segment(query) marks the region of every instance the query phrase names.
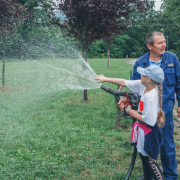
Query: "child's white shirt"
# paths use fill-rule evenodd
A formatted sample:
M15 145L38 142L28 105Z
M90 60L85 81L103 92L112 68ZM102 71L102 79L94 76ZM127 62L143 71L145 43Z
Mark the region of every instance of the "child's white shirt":
M142 113L142 118L145 123L151 126L154 126L156 124L157 120L157 116L160 109L159 107L158 94L158 88L157 86L153 89L147 93L144 94L144 92L146 88L141 82L141 80L126 80L125 83L128 88L133 92L135 92L139 94L141 102L142 100L144 106L142 112L138 106L138 112Z
M128 88L133 92L139 93L140 99L143 103L143 111L138 105L138 112L142 113L142 118L145 123L151 126L153 126L156 124L157 120L157 116L160 109L159 107L158 94L158 89L157 87L153 89L147 93L144 94L144 92L146 88L141 82L141 80L126 80L125 83ZM141 153L144 156L148 156L144 150L144 130L140 128L139 127L139 132L137 144L137 151Z

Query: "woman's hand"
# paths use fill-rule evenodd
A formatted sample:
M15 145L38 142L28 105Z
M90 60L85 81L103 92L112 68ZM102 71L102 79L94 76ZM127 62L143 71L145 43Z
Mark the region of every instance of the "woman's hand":
M106 78L107 77L105 77L101 74L99 75L97 75L94 79L99 81L96 81L97 83L104 82Z

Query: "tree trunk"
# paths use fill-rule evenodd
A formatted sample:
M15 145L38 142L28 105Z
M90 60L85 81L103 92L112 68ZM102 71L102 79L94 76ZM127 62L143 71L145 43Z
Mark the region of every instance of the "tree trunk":
M116 129L120 127L121 116L122 112L120 108L118 106L117 101L116 103L117 111L118 116L117 117L115 125L114 124L114 129ZM116 101L116 98L115 100Z
M109 48L107 54L108 52L108 70L110 67L110 53Z
M4 88L5 84L5 43L3 46L3 61L2 74L2 85Z
M19 52L19 59L22 60L23 60L23 56L22 45L20 45Z
M83 71L86 71L87 70L86 62L87 62L87 56L86 56L86 51L84 49L82 53L82 56L83 56L84 61L82 61L82 69L83 69ZM87 101L88 100L87 91L86 89L84 89L84 101ZM84 62L84 61L86 61Z

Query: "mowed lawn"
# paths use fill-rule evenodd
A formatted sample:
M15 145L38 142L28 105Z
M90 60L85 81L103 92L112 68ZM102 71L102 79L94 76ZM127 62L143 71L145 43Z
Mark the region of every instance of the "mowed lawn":
M114 97L101 89L94 89L88 90L88 102L83 101L83 91L74 89L61 89L58 85L58 72L50 68L43 68L39 64L44 63L43 59L33 61L6 61L5 87L0 89L0 107L1 111L0 116L0 179L4 180L9 179L25 179L30 180L34 179L41 180L47 179L76 180L92 179L93 180L120 180L125 178L129 167L133 150L130 144L131 126L132 123L130 119L121 118L121 127L115 130L114 127L117 116L117 111ZM103 74L109 77L119 77L129 79L133 66L126 63L127 59L110 59L110 69L107 68L107 59L88 59L88 62L97 74ZM134 180L143 173L139 156L138 156L130 179ZM179 142L179 132L177 128L175 131L175 138L177 149L178 162L180 161ZM56 67L61 66L59 60L55 59L46 59L46 63ZM117 89L117 86L109 83L103 83L113 89ZM69 83L65 81L62 83Z

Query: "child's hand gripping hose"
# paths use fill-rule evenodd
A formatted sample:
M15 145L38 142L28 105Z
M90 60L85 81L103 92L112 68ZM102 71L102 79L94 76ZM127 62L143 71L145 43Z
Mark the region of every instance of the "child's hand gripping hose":
M126 99L129 103L132 109L134 110L138 110L139 99L139 95L137 93L129 92L118 92L104 85L101 85L100 88L113 95L114 95L117 101L117 103L119 102L120 98L120 96L122 96L126 97ZM134 166L136 158L137 153L137 149L134 145L134 148L132 156L131 163L128 170L127 174L125 178L125 180L129 180L130 176ZM128 116L127 117L126 110L124 110L125 116L125 117L130 118L132 118L133 122L137 121L136 120L135 118Z
M101 85L100 88L113 95L114 95L115 99L116 97L117 103L118 103L120 99L120 96L124 96L131 107L131 109L136 110L138 110L139 99L139 95L137 93L129 92L118 92L112 89L111 88L104 85ZM133 119L134 122L136 119L127 115L126 111L124 108L124 113L125 117Z

